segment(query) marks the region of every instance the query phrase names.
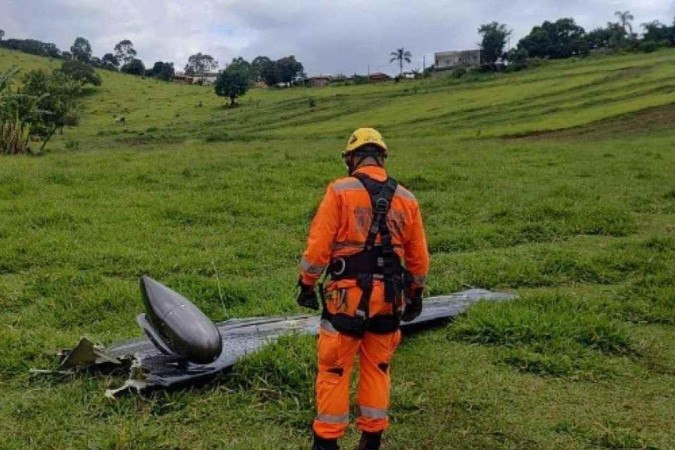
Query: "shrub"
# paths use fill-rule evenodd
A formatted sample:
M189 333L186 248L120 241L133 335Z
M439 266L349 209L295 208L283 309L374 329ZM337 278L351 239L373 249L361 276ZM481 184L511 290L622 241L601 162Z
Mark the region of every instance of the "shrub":
M659 49L660 48L660 44L656 42L652 41L644 41L639 44L639 50L645 53L651 53Z
M458 79L464 77L467 73L467 69L461 66L456 68L452 71L450 77Z

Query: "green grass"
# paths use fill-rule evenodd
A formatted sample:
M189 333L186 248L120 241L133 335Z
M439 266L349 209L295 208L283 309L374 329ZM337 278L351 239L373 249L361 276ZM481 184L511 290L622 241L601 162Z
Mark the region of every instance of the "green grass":
M675 219L675 51L665 50L656 53L557 61L519 73L323 89L253 90L232 110L207 87L183 86L103 72L103 85L85 95L82 124L55 138L45 156L0 157L0 448L307 448L315 364L312 338L294 335L246 360L217 384L108 402L101 394L107 386L120 384L124 373L107 377L31 378L28 368L52 366L55 350L72 345L83 334L107 344L140 335L133 318L142 308L136 278L147 273L190 297L213 319L298 312L293 296L299 258L310 219L328 181L345 173L338 155L350 131L359 126L380 126L391 149L390 172L416 193L424 213L432 259L429 293L440 294L473 286L517 291L523 298L511 303L478 305L446 328L405 339L393 365L392 428L386 437L388 448L671 448L675 437L673 410L675 386ZM0 51L0 70L15 64L26 70L58 63L5 50ZM351 430L344 447L353 445L358 436ZM113 121L124 115L125 126Z

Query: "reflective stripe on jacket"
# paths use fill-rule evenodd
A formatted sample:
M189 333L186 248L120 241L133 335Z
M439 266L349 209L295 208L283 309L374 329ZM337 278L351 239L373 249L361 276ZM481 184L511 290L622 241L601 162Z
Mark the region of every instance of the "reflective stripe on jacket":
M301 269L304 284L314 284L332 259L356 253L363 249L372 220L372 210L369 194L359 180L353 177L347 177L336 180L329 185L311 225L306 249L302 256ZM388 223L395 250L413 276L414 283L418 287L424 286L429 266L429 258L425 233L418 202L410 191L399 185L396 191L388 217ZM356 170L378 181L385 181L388 175L383 168L375 166L367 166Z

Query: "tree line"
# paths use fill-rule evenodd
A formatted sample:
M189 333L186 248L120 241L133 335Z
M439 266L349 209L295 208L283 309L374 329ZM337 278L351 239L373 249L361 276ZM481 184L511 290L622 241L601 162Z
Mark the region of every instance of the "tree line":
M560 18L554 22L546 21L540 25L533 27L529 34L521 39L515 48L505 52L504 48L512 32L505 24L493 22L479 26L478 32L482 39L480 45L485 70L498 70L510 66L514 69L524 68L532 59L562 59L577 56L585 56L591 53L605 52L640 51L651 52L663 47L675 47L675 18L671 26L655 21L640 24L643 31L641 35L635 32L633 25L634 16L628 11L617 11L615 15L617 22L608 22L606 26L597 28L589 32L577 24L573 18Z
M304 66L292 55L274 61L265 56L258 56L250 62L241 57L234 58L230 64L219 75L214 85L216 95L229 98L231 108L236 105L236 99L246 93L252 84L261 82L270 87L281 85L289 86L300 79L305 78Z
M117 43L111 52L106 53L100 57L93 55L91 44L85 37L77 37L68 51L61 51L54 43L47 43L31 39L10 39L4 40L4 31L0 30L0 47L16 50L40 56L62 59L68 61L78 61L91 67L141 76L152 77L167 81L173 80L177 74L173 62L158 61L150 68L146 68L144 64L138 57L138 53L132 41L125 39ZM242 71L246 74L246 78L254 82L262 82L269 86L276 86L280 84L290 85L299 76L304 75L304 67L293 55L274 60L266 56L259 56L253 59L250 63L242 58L235 58L228 66L234 66L231 70ZM211 73L219 68L219 64L213 56L199 52L189 57L184 69L185 75L199 77Z

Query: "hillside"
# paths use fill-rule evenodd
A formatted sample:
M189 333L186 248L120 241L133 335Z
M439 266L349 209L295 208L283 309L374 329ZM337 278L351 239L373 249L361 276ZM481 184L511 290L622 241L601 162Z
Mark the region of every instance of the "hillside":
M675 440L673 408L675 401L675 219L675 50L552 62L520 73L319 89L253 90L232 110L207 87L184 86L101 71L104 85L86 94L81 125L55 138L48 154L38 157L0 157L0 443L7 448L299 448L308 444L314 360L312 338L292 337L247 361L218 384L141 398L127 397L111 403L100 394L124 377L30 378L28 368L52 366L54 350L72 345L83 334L105 344L140 335L133 318L142 308L136 279L146 273L189 296L213 319L299 312L293 297L298 261L312 213L329 179L345 174L339 155L349 133L358 126L380 127L391 150L390 173L415 192L422 206L432 257L429 294L441 294L471 286L516 291L523 299L507 305L480 305L449 327L407 338L394 361L393 423L386 448L669 448ZM0 70L16 64L24 70L58 64L36 57L0 49ZM348 449L357 436L353 432L343 446Z

